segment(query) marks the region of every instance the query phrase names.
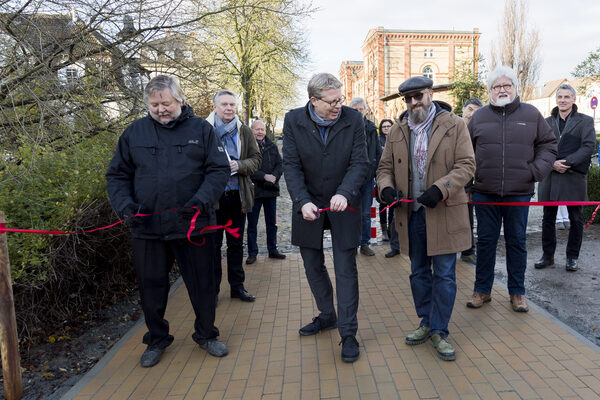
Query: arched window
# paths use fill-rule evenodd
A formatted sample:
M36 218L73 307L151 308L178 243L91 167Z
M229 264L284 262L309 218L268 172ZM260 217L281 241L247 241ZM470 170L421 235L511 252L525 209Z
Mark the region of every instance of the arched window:
M428 78L433 79L434 72L431 66L425 66L423 69L423 76L427 77Z
M430 49L430 57L433 57L433 49Z

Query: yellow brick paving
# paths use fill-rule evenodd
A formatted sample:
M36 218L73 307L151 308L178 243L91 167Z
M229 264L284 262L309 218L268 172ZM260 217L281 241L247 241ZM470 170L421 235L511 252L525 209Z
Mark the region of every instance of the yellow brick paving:
M402 255L390 259L384 258L387 247L375 246L376 257L357 256L360 286L359 327L358 338L362 355L356 363L348 364L341 361L338 332L334 330L311 337L299 337L298 329L318 314L303 271L300 254L291 254L283 261L259 257L256 264L246 267L246 288L258 298L253 304L228 299L228 289L224 283L217 314L216 323L231 354L220 359L209 356L192 342L193 313L183 284L175 290L168 304L167 315L175 341L165 352L160 363L149 370L139 367L139 357L146 347L140 342L146 326L137 327L133 334L103 366L92 371L66 397L78 400L129 399L391 399L600 399L600 350L535 308L526 314L511 312L506 288L494 286L492 302L477 310L467 309L464 304L472 291L474 268L459 261L457 265L458 294L449 329L457 355L455 363L439 360L429 342L415 347L405 345L404 336L418 325L410 291L408 258ZM326 252L326 263L333 279L332 254Z

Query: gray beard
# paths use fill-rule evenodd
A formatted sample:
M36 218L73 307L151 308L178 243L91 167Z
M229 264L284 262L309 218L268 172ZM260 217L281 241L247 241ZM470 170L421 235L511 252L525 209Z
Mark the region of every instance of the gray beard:
M423 107L420 111L414 112L409 109L408 111L408 115L411 121L416 124L420 123L425 120L428 114L429 114L430 108L433 104L429 104L429 106L423 106Z
M490 102L494 105L499 107L503 107L511 103L514 99L512 100L511 101L510 97L498 98L497 102L496 100L495 102L490 96Z

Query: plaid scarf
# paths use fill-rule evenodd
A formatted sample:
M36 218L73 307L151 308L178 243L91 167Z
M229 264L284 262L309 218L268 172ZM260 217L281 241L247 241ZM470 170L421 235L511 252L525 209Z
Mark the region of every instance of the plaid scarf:
M436 108L432 101L430 105L429 113L423 121L417 124L413 123L409 116L408 121L408 126L414 133L415 137L414 152L413 156L420 177L424 177L427 157L428 141L428 133L431 128L436 112Z

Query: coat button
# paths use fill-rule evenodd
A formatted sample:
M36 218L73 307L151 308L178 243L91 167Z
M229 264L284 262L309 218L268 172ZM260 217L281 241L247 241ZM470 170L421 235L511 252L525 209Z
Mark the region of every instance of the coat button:
M398 159L397 162L400 163L401 163L401 159Z

